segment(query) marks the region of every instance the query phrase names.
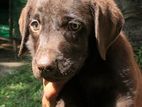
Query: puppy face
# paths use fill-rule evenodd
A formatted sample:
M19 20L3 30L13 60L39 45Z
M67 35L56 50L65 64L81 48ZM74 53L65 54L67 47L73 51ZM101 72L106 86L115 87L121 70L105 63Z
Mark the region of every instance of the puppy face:
M71 77L78 71L83 64L87 56L88 46L88 40L91 24L92 23L91 19L91 15L87 14L89 13L89 8L80 1L72 0L55 0L57 1L49 0L33 0L30 6L28 21L28 29L29 35L28 40L26 44L28 48L31 52L33 58L32 63L33 72L36 77L40 78L42 77L50 81L57 81L70 78Z
M115 4L112 0L105 0L107 1L101 0L55 0L57 1L49 0L28 0L27 4L23 10L20 17L19 21L22 38L20 50L20 54L24 52L28 48L33 56L32 65L34 75L38 78L44 78L50 81L57 81L71 78L75 74L76 74L83 65L85 60L87 59L89 46L89 37L92 36L96 39L96 46L99 52L102 59L105 60L106 58L107 51L109 48L115 41L118 37L122 27L123 23L123 19L121 14L119 10Z

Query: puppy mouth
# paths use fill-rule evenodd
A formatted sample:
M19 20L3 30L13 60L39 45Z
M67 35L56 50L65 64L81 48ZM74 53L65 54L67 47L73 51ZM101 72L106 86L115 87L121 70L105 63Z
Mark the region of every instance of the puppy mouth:
M71 76L72 78L73 72L67 72L61 73L61 71L57 70L52 71L54 70L50 71L52 70L46 70L48 69L41 71L41 77L48 81L53 82L57 82L66 80L70 78Z

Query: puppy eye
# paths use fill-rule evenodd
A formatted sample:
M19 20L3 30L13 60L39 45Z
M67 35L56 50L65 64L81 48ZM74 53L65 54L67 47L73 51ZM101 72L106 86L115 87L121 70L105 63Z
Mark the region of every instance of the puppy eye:
M74 21L70 21L68 24L68 29L71 31L79 31L82 27L80 22Z
M40 31L40 24L38 20L32 20L31 24L30 22L30 27L32 31L37 32L39 29Z

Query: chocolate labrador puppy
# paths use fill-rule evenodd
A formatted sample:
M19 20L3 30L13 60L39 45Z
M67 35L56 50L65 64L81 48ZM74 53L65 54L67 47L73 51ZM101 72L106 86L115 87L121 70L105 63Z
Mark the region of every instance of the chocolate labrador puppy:
M28 0L26 5L22 11L19 21L20 26L20 30L22 37L21 45L19 55L26 53L27 49L31 52L32 58L32 67L34 76L43 80L44 90L42 101L42 106L45 107L142 107L142 77L139 69L134 58L134 54L131 46L127 39L122 31L122 29L124 22L122 15L113 0Z

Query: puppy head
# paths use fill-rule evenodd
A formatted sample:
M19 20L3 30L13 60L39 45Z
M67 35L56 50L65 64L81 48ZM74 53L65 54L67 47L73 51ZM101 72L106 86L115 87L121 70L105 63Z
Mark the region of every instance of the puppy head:
M87 59L88 53L88 40L89 36L93 35L96 39L99 53L101 57L105 60L107 51L109 47L113 44L118 37L123 23L123 19L120 12L112 0L72 0L58 0L54 1L50 0L29 0L26 6L23 10L19 21L20 25L20 29L22 36L21 46L19 54L21 54L28 48L31 52L33 59L32 64L34 75L37 77L42 77L50 81L55 81L67 79L71 78L83 65L85 60Z

